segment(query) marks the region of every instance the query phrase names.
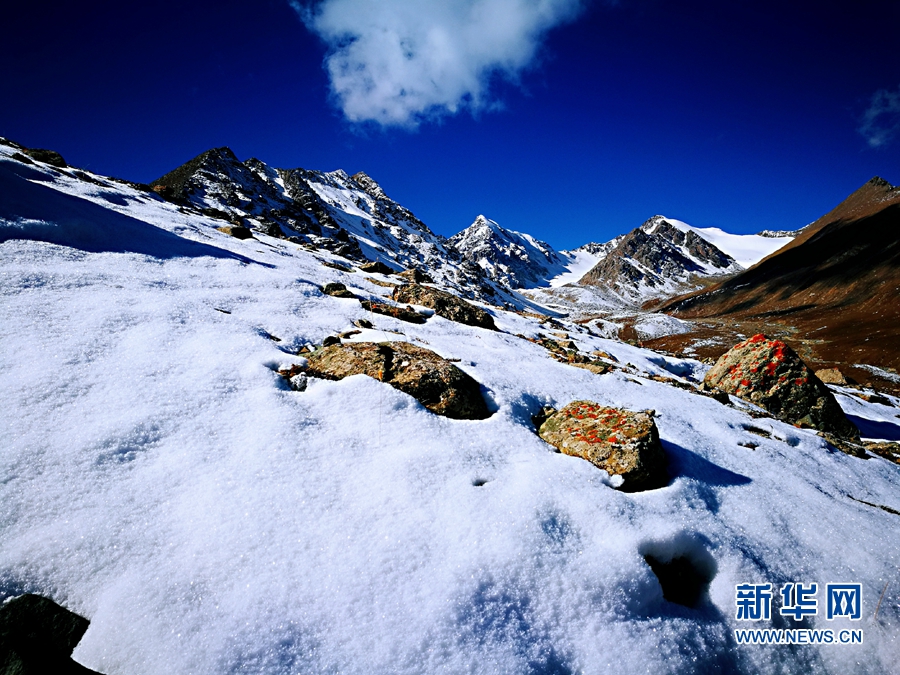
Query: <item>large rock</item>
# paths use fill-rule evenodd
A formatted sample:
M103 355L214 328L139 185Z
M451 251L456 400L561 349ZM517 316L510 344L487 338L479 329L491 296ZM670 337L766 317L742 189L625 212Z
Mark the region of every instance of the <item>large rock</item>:
M308 355L309 364L307 375L336 381L352 375L363 374L384 382L413 397L434 413L456 419L483 419L490 416L478 383L454 365L430 350L405 342L363 342L328 346Z
M489 329L496 330L492 316L485 311L451 294L441 290L417 284L411 283L399 286L394 289L392 296L395 301L419 305L433 309L437 315L456 322Z
M627 492L646 490L664 486L668 480L665 455L659 439L658 431L651 414L606 407L594 402L581 400L573 402L552 414L542 423L538 431L540 437L565 454L583 458L612 475L623 476L624 482L620 489Z
M10 600L0 607L0 672L4 675L82 674L95 673L71 659L70 655L89 626L88 620L62 607L51 600L34 594L26 594Z
M705 384L758 405L779 419L801 427L813 428L844 439L859 440L858 430L846 417L830 391L815 375L792 349L782 341L769 339L764 335L758 334L738 344L721 357L704 378Z

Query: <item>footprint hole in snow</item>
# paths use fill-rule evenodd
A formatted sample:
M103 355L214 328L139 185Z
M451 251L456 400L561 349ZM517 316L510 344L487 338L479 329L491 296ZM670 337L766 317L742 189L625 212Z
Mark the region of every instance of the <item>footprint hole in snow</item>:
M485 485L485 484L489 482L487 479L480 478L476 478L472 480L472 485L475 487L481 487Z
M713 557L696 535L681 533L666 541L646 542L639 547L640 553L659 581L664 599L670 602L695 609L708 602L708 588L717 571L717 565Z

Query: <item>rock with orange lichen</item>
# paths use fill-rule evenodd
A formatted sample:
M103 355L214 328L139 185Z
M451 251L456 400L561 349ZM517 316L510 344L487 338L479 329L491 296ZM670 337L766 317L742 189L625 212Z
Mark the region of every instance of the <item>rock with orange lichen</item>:
M583 458L614 476L622 476L624 481L620 488L627 493L661 487L667 483L666 459L652 414L645 412L635 412L605 406L589 401L574 401L548 417L541 425L538 432L541 438L566 454Z
M705 384L760 406L777 418L800 427L813 428L843 439L859 441L858 430L846 417L830 391L786 343L758 334L738 344L722 356L704 378Z

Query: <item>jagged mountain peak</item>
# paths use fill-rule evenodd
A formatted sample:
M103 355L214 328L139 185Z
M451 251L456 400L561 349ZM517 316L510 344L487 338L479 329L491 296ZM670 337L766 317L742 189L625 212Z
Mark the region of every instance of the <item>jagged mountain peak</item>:
M373 197L377 199L389 199L387 195L378 183L363 171L361 171L354 174L350 177L366 192Z
M465 259L482 268L489 277L513 289L546 286L552 278L567 271L569 262L566 256L555 251L552 246L529 235L502 227L495 221L480 213L471 225L451 238L448 243Z

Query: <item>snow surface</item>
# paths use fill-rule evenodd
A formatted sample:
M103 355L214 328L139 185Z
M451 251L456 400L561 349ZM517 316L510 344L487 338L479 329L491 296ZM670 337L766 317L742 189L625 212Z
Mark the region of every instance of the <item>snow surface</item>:
M900 533L896 515L849 498L900 510L899 467L879 458L864 460L832 450L816 435L653 380L648 375L699 379L705 366L589 335L565 324L580 350L605 350L628 370L600 376L558 362L529 340L546 330L532 319L495 309L498 332L468 327L435 316L419 326L364 312L357 301L322 295L320 285L337 280L367 298L386 292L360 275L322 266L331 257L262 235L242 242L214 230L217 221L180 213L174 205L119 184L94 185L53 169L4 159L12 151L0 145L0 396L5 403L0 438L0 595L42 592L92 620L73 657L104 674L199 673L888 673L900 662ZM362 375L336 382L311 380L306 392L292 392L274 370L303 360L293 351L350 327L357 318L373 320L379 340L404 336L450 359L481 383L495 414L478 422L435 417L409 396ZM532 430L530 416L547 403L558 407L578 398L638 410L654 408L673 480L662 489L628 495L611 488L608 476L583 460L554 453ZM787 626L789 619L750 625L735 621L735 583L862 583L863 621L807 619L807 627L865 629L863 645L737 646L733 628ZM705 602L696 610L668 603L643 555L711 560L715 573ZM856 415L877 408L854 399ZM877 618L874 605L888 584Z
M746 269L793 241L794 237L765 237L757 234L747 235L740 235L728 233L718 228L700 228L692 226L682 221L666 217L665 220L683 231L692 230L731 257Z
M577 249L572 251L564 251L559 254L569 261L567 271L549 280L549 286L554 287L558 287L568 284L577 282L599 262L603 256L593 254L587 251Z

